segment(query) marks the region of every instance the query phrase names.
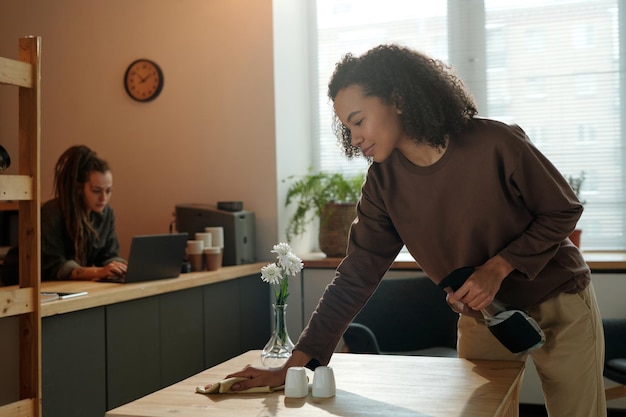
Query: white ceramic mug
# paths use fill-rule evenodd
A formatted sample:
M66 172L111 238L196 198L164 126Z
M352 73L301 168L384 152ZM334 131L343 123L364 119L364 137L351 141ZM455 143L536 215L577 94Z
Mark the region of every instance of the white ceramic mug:
M212 236L212 246L217 247L223 248L224 246L224 231L223 227L205 227L205 232L210 233Z
M290 367L287 371L285 383L285 396L291 398L300 398L304 397L308 395L308 382L306 374L306 369L303 367Z
M336 393L336 389L333 369L329 367L325 366L319 366L314 370L314 375L312 387L312 394L314 397L325 398L333 397Z

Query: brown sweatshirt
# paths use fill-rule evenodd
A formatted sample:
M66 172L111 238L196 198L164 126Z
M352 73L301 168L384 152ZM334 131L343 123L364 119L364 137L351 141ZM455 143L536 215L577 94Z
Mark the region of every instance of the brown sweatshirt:
M375 290L380 280L404 245L429 277L437 284L454 269L465 266L479 266L498 253L516 269L503 281L496 298L509 305L524 309L537 304L562 292L578 292L589 284L590 272L580 252L568 239L582 213L582 206L562 175L531 143L521 128L490 120L476 118L462 134L451 138L443 156L435 164L425 167L415 166L397 150L385 161L370 166L357 209L357 217L351 228L347 255L340 264L296 346L322 364L327 364L341 335Z

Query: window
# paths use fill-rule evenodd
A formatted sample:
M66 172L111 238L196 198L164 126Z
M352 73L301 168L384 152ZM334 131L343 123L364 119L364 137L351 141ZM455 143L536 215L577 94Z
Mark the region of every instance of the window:
M476 98L480 115L522 125L533 141L564 175L577 175L584 170L586 178L582 191L585 211L579 224L584 229L583 250L626 250L626 216L625 197L626 169L624 165L626 75L618 69L623 56L626 29L617 26L626 20L626 6L617 0L490 0L461 1L387 0L383 2L372 0L317 0L315 25L317 52L317 102L314 106L320 140L315 142L316 163L321 170L364 171L367 165L364 160L346 161L331 130L332 109L326 95L328 82L336 62L348 51L357 55L378 44L394 42L417 49L452 65ZM466 56L485 57L483 67L466 68Z

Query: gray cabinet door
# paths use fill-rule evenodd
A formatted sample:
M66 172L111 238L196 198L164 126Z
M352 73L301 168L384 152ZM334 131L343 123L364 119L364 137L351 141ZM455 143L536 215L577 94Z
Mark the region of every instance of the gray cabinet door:
M154 296L106 306L107 392L107 409L111 409L134 400L161 388L160 381L160 329L159 296Z
M161 341L161 386L165 387L184 379L204 370L204 358L203 351L204 347L203 330L203 295L202 288L193 288L189 289L160 295Z
M262 281L259 274L238 279L237 281L240 289L240 311L241 353L254 349L262 349L271 336L273 316L270 299L270 285ZM295 310L300 307L296 303L288 307ZM292 337L297 337L300 335L289 335Z
M204 323L205 353L205 368L211 367L251 349L262 349L271 334L272 321L270 299L270 289L268 284L262 281L259 274L210 285L204 287Z
M67 417L102 417L106 411L105 322L104 306L42 318L42 392L43 416L48 417L60 416Z
M204 335L205 349L204 354L205 360L204 364L205 368L209 368L241 353L240 322L239 280L230 280L203 287L204 295Z

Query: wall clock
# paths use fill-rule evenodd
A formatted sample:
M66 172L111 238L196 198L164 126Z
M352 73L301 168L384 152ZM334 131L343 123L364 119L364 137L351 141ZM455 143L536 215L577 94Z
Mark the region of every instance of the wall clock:
M146 102L153 100L159 95L163 87L164 79L162 70L156 62L146 59L137 59L130 64L127 69L124 76L124 84L126 91L131 98L137 101Z

